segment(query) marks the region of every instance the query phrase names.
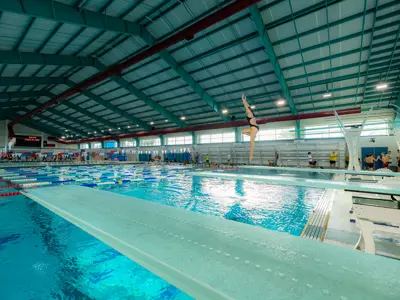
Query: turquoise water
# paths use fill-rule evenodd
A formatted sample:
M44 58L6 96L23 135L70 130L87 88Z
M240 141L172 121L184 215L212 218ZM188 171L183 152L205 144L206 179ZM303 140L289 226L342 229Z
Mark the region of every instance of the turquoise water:
M323 193L322 189L314 189L272 185L250 181L186 176L175 179L152 182L146 181L133 183L126 185L119 185L103 186L102 189L117 193L172 206L184 208L192 211L219 216L224 218L273 230L289 233L295 235L300 235L309 217L311 211Z
M34 202L22 196L1 198L0 207L0 299L15 300L46 299L190 299L190 297L85 232ZM240 180L232 180L186 176L173 179L166 179L156 182L145 181L122 185L102 186L106 190L168 205L180 207L205 214L212 214L236 221L296 235L300 234L313 208L322 194L324 190L277 186Z

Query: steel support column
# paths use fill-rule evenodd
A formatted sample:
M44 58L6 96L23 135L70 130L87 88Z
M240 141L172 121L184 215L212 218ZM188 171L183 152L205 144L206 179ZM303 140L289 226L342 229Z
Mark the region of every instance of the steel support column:
M294 102L291 95L290 91L276 55L266 29L261 15L257 5L253 5L250 9L251 16L256 26L257 31L261 38L263 46L264 46L275 72L275 74L279 82L282 89L283 94L290 109L293 114L297 114Z

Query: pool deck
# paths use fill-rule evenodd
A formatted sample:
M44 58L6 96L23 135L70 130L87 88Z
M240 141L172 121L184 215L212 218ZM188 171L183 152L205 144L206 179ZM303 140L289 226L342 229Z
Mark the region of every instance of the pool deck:
M195 298L200 299L265 299L266 295L272 299L330 299L397 300L400 293L398 281L400 277L400 261L393 260L348 249L297 237L209 215L205 215L113 193L79 186L65 186L34 189L29 191L25 195L86 231Z

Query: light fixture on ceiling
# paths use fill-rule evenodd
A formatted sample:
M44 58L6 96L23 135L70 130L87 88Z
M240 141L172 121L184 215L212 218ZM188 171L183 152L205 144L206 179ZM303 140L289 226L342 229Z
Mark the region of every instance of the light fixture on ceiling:
M166 122L168 122L167 118L165 121Z
M101 130L101 132L104 132L104 130Z
M377 85L376 88L378 90L383 90L387 88L389 86L385 83L381 83Z
M109 129L110 132L112 129Z
M251 105L250 107L251 109L255 109L257 107L255 105Z
M228 112L228 110L227 109L223 109L222 112L223 114L227 114Z
M88 132L88 134L91 134L91 132Z
M65 136L60 137L63 139L65 139Z
M120 130L120 127L118 127L118 130Z
M153 125L155 123L152 121L151 120L150 125Z
M185 116L180 116L182 117L179 119L184 120L187 118Z
M128 124L127 128L129 129L130 127Z
M284 99L280 99L276 101L276 105L278 106L282 106L285 105L286 101Z
M65 132L68 132L68 129L65 129Z
M332 95L331 93L326 93L325 94L324 93L322 97L324 98L328 98L333 96Z
M136 127L139 127L139 125L136 125Z
M95 135L97 132L98 131L94 131Z

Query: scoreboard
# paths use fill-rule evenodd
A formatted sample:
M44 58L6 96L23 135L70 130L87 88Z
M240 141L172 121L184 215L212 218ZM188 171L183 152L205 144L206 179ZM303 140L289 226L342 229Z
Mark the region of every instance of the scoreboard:
M41 137L36 136L32 136L16 135L15 138L16 138L16 142L14 146L15 147L36 147L40 148L41 146Z

